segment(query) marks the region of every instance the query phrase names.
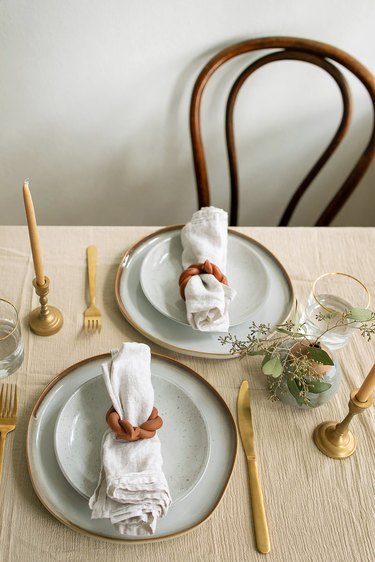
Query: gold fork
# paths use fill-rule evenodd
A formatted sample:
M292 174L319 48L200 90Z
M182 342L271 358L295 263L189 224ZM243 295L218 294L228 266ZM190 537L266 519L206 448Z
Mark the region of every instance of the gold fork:
M2 384L0 392L0 483L2 473L4 450L7 434L15 429L17 417L17 385L9 384Z
M84 327L85 333L94 333L97 331L101 332L101 311L95 306L96 283L96 267L97 249L94 245L87 248L88 268L88 280L89 288L90 304L84 313Z

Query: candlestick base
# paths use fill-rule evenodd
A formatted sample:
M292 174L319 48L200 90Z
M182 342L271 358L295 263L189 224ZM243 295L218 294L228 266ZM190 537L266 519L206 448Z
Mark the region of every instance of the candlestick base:
M61 329L63 325L63 316L60 310L53 306L49 305L47 296L49 291L49 285L50 281L48 277L45 277L45 284L41 286L36 283L36 279L34 279L33 284L36 292L40 299L41 306L32 311L29 316L29 324L31 329L35 334L46 337L47 336L53 335Z
M41 314L41 307L36 308L30 313L29 318L29 324L32 331L36 334L42 336L48 336L52 335L56 333L62 328L63 324L63 318L60 310L55 307L48 305L48 314L43 316Z
M314 429L313 438L315 444L319 449L323 453L330 458L339 459L347 458L355 452L357 444L356 438L349 429L344 435L338 433L336 430L338 423L334 421L329 421L321 424Z
M357 440L349 428L350 422L355 415L361 413L372 405L372 396L365 402L359 402L356 397L358 389L354 389L351 393L349 404L349 413L341 423L330 421L325 422L316 427L313 433L313 439L315 444L322 453L331 458L336 459L341 459L349 457L355 452L357 444Z

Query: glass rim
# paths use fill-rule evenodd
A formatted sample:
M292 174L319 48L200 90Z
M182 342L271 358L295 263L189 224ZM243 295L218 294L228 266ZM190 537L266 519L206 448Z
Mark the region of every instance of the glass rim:
M0 342L5 340L9 337L16 331L19 326L19 316L18 311L16 307L12 302L7 300L8 299L0 298L0 303L3 302L9 304L14 310L16 314L16 322L14 327L11 332L9 332L6 336L0 337Z
M367 297L367 305L363 308L368 309L371 302L371 296L367 286L360 280L354 276L350 274L341 272L329 272L323 274L316 278L313 284L312 291L313 296L317 303L325 310L330 313L343 314L336 310L330 308L324 305L320 300L316 292L316 286L319 281L324 278L328 276L333 276L338 275L346 277L351 279L357 283L362 286L366 293Z

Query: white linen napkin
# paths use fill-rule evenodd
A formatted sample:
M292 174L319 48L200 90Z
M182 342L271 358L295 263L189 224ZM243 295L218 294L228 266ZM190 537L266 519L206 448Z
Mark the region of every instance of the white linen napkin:
M145 536L154 534L158 519L166 515L171 499L167 482L162 469L162 460L160 440L157 434L152 438L129 442L117 439L115 434L110 430L103 436L102 449L102 464L97 487L89 502L89 506L92 510L92 518L108 518L118 529L121 534ZM151 358L150 349L146 344L132 343L123 343L120 349L112 352L112 360L102 365L104 381L113 405L121 419L126 419L134 426L138 426L148 419L154 405L154 392L151 381Z
M184 226L181 232L181 239L183 248L182 257L182 265L184 270L194 263L204 263L207 259L212 263L218 266L223 274L226 274L227 257L228 219L225 211L211 206L202 208L193 214L192 220ZM194 275L188 282L185 288L187 318L190 324L194 329L202 331L229 331L229 318L228 309L230 303L237 293L232 287L222 284L211 274Z

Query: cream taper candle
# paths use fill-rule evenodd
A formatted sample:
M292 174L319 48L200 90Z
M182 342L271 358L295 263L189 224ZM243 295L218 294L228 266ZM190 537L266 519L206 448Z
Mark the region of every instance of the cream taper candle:
M362 384L356 395L356 399L360 402L366 402L371 395L373 390L375 387L375 364L374 364L368 374L366 378Z
M29 187L29 181L25 179L23 186L23 195L26 214L29 233L31 247L35 271L37 285L42 286L45 284L45 278L42 260L39 237L33 203Z

